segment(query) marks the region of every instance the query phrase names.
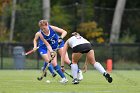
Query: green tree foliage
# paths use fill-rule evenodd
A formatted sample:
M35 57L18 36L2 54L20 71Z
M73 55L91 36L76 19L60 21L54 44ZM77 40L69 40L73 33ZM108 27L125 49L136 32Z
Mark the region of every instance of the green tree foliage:
M50 0L51 2L51 13L50 24L55 25L64 29L68 31L68 34L66 38L68 38L71 32L76 31L80 32L83 35L88 39L92 41L93 39L98 42L99 41L106 40L103 42L108 42L108 41L110 34L110 28L112 24L112 19L116 2L116 0ZM16 18L15 22L14 41L19 42L26 42L31 43L35 33L37 32L39 28L38 25L38 21L42 19L43 14L42 5L42 0L17 0ZM134 42L140 42L140 36L139 38L140 30L139 32L140 17L139 19L140 13L140 1L138 0L127 0L126 4L126 8L124 14L122 22L121 34L121 38L122 38L126 35L125 34L129 32L130 37L132 36L136 37ZM7 15L4 16L6 20L7 21L3 21L7 24L2 28L6 28L7 32L2 32L6 34L5 38L8 34L8 32L10 24L10 19L11 13L9 13L11 8L7 8L10 10L3 12L7 12ZM1 1L8 1L6 0L0 0L0 4L1 6ZM99 32L103 33L98 36ZM101 39L99 37L101 37L105 39ZM97 36L98 38L100 40L97 40ZM94 32L98 32L98 34L96 33ZM75 3L77 2L78 4ZM1 19L1 14L0 17ZM94 26L95 28L92 27Z
M138 0L127 0L126 3L126 5L123 16L122 21L121 27L120 40L127 34L125 33L130 33L129 36L131 37L135 36L136 38L134 42L140 42L140 36L139 38L140 30L139 32L140 17L139 19L140 11L140 1ZM94 12L95 16L94 14L95 21L99 24L99 26L103 28L104 32L106 33L105 36L105 37L108 42L107 38L108 40L110 35L110 30L112 23L112 21L114 10L116 3L117 0L95 0L94 6L95 14Z
M82 33L82 35L89 39L91 42L93 40L98 43L103 43L104 42L103 33L104 35L103 30L102 28L98 28L97 25L97 23L95 22L88 22L86 23L81 23L78 28L78 32Z
M8 39L9 34L7 28L0 23L0 42L7 41L8 41L9 37Z
M8 41L9 32L8 31L8 27L6 27L6 25L5 18L6 20L5 13L6 15L5 10L7 13L7 10L5 9L10 8L7 6L10 6L11 0L0 0L0 42L3 42Z
M52 9L51 14L51 23L54 24L58 25L68 31L68 35L65 37L68 38L71 34L72 32L77 31L78 27L78 25L82 22L91 21L93 18L93 8L92 10L93 3L90 3L94 1L90 0L89 0L85 2L84 1L86 0L72 1L74 0L69 1L61 0L63 2L58 2L57 0L55 1L50 2L52 3L52 6L53 4L51 11Z
M132 35L134 36L130 35L130 33L126 33L124 36L123 35L121 39L120 37L120 42L123 43L134 43L136 39L136 36Z
M17 9L16 23L15 26L15 32L14 34L15 38L14 38L16 41L25 42L25 41L29 43L30 42L32 42L32 40L34 36L34 35L38 30L39 29L38 26L38 21L42 19L42 8L40 0L25 0L23 3L23 1L18 3L19 9Z
M72 29L71 25L70 24L71 20L69 19L72 19L70 15L67 13L65 13L67 12L63 9L64 8L59 5L54 5L56 6L53 6L51 10L52 12L51 13L51 17L50 24L57 26L64 29L65 30L69 33L70 33L71 33ZM68 37L69 34L67 36L68 39L69 35Z
M3 12L3 8L12 1L10 0L0 0L0 16Z

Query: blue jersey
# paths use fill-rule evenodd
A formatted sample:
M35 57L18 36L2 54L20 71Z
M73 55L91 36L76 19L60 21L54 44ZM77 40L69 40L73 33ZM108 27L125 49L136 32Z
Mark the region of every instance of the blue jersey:
M48 27L50 32L49 35L45 35L43 31L41 30L39 30L39 33L40 31L43 36L46 41L47 39L47 41L51 46L53 50L57 48L58 44L59 36L49 25ZM44 54L47 53L47 48L43 41L39 38L38 42L38 46L42 46L39 48L39 52L41 52L42 50L42 53L40 54ZM64 46L64 41L60 44L59 48L60 48ZM43 53L43 49L44 51ZM45 51L46 51L46 52L45 53Z

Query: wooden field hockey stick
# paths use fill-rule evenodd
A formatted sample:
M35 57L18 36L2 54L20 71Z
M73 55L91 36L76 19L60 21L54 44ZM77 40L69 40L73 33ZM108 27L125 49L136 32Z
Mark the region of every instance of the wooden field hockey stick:
M37 80L41 81L41 80L45 77L46 71L54 57L52 59L52 56L46 67L45 68L45 69L42 74L41 77L37 77ZM57 50L58 50L60 45L58 45L56 49L54 50L57 54Z
M84 73L87 71L88 65L89 64L86 60L83 66L82 71Z
M45 76L46 75L46 71L47 69L46 68L48 68L50 64L53 59L54 58L51 58L46 67L44 71L42 73L41 77L37 77L37 80L41 81Z

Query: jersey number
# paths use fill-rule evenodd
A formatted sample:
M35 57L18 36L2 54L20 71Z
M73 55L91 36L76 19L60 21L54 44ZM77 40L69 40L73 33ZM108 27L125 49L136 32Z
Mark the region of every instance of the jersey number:
M54 45L55 41L52 37L50 40L52 45L53 43Z

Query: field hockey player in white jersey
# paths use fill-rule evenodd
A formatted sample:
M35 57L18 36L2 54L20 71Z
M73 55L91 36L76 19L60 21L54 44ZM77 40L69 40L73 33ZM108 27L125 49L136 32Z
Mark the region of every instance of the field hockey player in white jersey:
M93 67L95 67L99 72L103 74L103 75L110 84L112 82L112 78L109 73L106 72L102 65L98 62L96 62L94 54L94 50L93 50L91 45L90 42L81 36L80 35L79 33L75 32L73 32L72 35L73 36L69 38L65 43L63 53L62 55L66 55L65 54L69 47L72 48L72 62L71 69L73 77L74 78L72 82L74 84L79 84L79 82L77 78L77 72L76 72L78 68L78 65L77 64L80 59L85 52L86 55L86 61L93 65ZM61 62L61 66L64 66L64 59L62 59Z

